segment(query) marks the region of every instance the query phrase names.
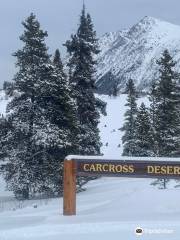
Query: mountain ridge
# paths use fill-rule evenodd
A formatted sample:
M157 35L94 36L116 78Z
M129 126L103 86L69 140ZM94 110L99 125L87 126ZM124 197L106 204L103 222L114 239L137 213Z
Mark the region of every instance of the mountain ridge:
M120 91L124 90L126 83L130 78L133 79L138 89L145 91L149 89L152 80L158 79L158 67L156 62L161 56L162 52L166 49L168 49L174 59L177 63L176 70L180 69L180 26L149 16L144 16L138 23L134 24L131 28L120 31L107 33L102 36L99 41L101 52L97 57L97 63L98 63L96 76L97 80L96 84L99 93L108 94L115 84L117 84Z

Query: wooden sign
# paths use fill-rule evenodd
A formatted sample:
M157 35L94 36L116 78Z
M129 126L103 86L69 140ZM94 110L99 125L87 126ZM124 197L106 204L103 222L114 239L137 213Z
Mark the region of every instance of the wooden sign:
M118 160L103 159L102 157L68 156L64 162L64 184L63 205L64 203L63 215L76 215L76 176L108 176L121 177L144 178L158 178L162 179L167 178L176 179L180 179L180 158L152 158L122 157Z
M96 176L104 176L125 177L146 178L180 178L180 162L172 162L156 161L152 162L148 161L133 161L129 160L119 161L114 161L108 160L110 161L96 160L80 160L76 162L77 166L77 174L83 176L89 175Z

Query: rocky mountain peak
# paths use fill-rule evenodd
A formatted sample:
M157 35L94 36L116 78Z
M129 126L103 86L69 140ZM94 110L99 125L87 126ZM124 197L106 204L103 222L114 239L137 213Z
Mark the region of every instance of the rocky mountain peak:
M97 59L98 63L97 74L96 78L98 79L96 83L100 93L109 93L110 89L117 83L120 91L124 89L129 78L133 79L138 89L143 90L149 89L152 80L157 77L157 73L158 75L156 60L160 58L162 53L167 48L176 62L177 60L177 71L180 67L180 26L175 25L146 15L144 18L127 30L119 31L104 35L99 42L101 50L102 50Z

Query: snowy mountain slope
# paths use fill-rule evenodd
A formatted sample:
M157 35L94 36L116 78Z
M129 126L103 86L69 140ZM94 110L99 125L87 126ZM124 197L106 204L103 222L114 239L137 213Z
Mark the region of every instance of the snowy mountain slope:
M140 90L148 89L151 81L157 78L158 67L155 60L159 59L162 53L165 49L169 50L175 61L177 61L177 71L180 67L180 26L174 25L173 24L150 17L144 17L142 20L132 27L130 29L107 34L100 38L99 43L101 51L97 58L98 63L97 72L97 82L96 82L99 92L107 94L114 84L115 81L118 81L120 90L124 88L128 79L132 78ZM113 75L113 79L110 79L108 74L111 71Z
M101 116L101 120L99 125L102 144L103 144L101 150L104 155L104 157L109 158L115 158L115 159L121 156L123 150L121 138L122 138L123 132L119 129L123 126L124 120L124 116L126 109L125 105L127 96L126 94L121 94L120 96L116 97L110 97L106 95L98 95L99 98L108 103L106 108L107 112L107 116ZM147 97L143 97L138 99L138 105L140 105L143 101L148 107L149 103L149 102Z

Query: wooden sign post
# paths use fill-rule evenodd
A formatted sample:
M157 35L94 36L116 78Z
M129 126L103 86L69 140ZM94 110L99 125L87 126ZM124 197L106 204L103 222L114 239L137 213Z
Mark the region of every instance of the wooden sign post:
M102 157L76 156L68 156L64 161L64 183L63 206L63 215L68 216L72 215L76 215L76 175L83 176L108 176L136 178L157 178L164 179L168 178L175 179L180 179L180 158L152 158L144 157L146 158L136 157L122 157L116 160L103 159Z
M63 185L64 190L63 195L63 215L67 215L65 216L72 215L76 215L76 162L73 160L68 160L70 161L65 160L64 163L64 181Z

